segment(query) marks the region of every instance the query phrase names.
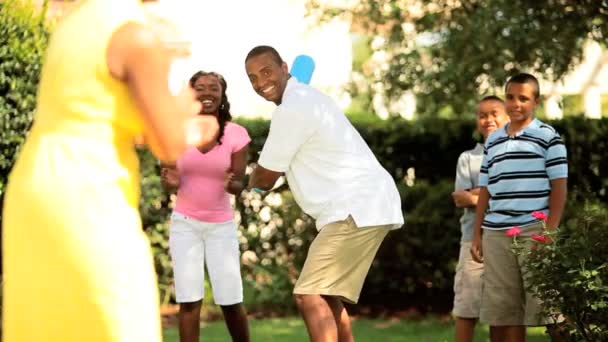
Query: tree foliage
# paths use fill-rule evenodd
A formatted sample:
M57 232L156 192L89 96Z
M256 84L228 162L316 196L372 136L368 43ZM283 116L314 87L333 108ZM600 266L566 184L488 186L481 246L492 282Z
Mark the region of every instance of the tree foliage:
M350 1L351 6L320 5L319 0L309 0L308 6L310 14L324 20L339 16L350 20L354 31L378 38L371 41L371 48L383 56L382 61L363 71L372 83L381 82L388 96L394 99L409 89L418 96L418 113L439 113L439 109L447 105L451 106L455 114L459 114L470 108L478 95L493 91L496 86L502 86L508 76L520 71L532 72L548 80L558 80L581 61L584 43L590 39L604 44L608 36L608 0L551 0L543 1L509 0L399 0Z

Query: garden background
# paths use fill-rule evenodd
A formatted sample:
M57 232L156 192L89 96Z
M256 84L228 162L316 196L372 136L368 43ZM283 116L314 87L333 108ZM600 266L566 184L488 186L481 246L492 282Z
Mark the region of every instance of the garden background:
M456 160L463 150L472 148L480 138L475 132L470 108L459 102L459 108L468 108L468 115L454 115L454 108L438 109L437 115L425 114L413 120L407 120L396 115L381 120L371 111L369 94L359 94L358 106L348 111L349 118L373 150L380 162L394 177L401 195L406 226L389 234L372 266L363 289L360 305L348 309L362 317L374 318L385 317L429 319L449 332L449 317L453 296L453 280L460 240L459 217L462 211L454 207L450 194L453 190ZM245 192L235 199L242 257L246 308L255 317L289 316L295 314L291 291L306 255L307 248L316 234L311 218L300 211L287 187L283 185L267 195ZM0 3L0 180L0 196L2 196L9 172L31 124L42 57L49 37L50 27L41 11L20 1L7 0ZM571 101L562 120L548 120L540 110L538 116L556 128L562 135L568 151L569 173L569 196L562 227L569 232L581 232L582 213L588 213L590 208L601 211L608 209L608 159L604 156L608 148L608 118L590 119L577 112L576 101ZM143 226L150 239L158 275L162 304L173 304L172 273L168 251L168 220L173 198L160 187L158 162L146 149L140 149L142 195L140 204ZM598 250L591 256L598 271L586 278L595 286L593 303L581 303L582 307L596 305L592 315L606 315L608 292L606 270L606 248L608 237L604 233L595 243ZM252 139L250 161L255 162L268 132L269 123L267 119L236 118L237 122L246 127ZM585 271L572 255L572 265L566 267L574 273ZM208 318L217 317L217 311L208 309ZM373 327L375 323L362 323L361 327ZM298 325L297 320L288 321Z

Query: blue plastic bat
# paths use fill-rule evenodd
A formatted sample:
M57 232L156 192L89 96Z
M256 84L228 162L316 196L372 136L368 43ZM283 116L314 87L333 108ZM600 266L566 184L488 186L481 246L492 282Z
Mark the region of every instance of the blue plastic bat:
M315 63L313 58L308 55L302 54L295 57L291 67L290 74L295 77L298 81L302 83L309 84L315 69Z

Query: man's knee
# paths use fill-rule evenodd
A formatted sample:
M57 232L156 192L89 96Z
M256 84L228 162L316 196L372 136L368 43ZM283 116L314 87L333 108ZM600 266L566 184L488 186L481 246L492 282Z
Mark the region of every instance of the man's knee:
M300 308L305 305L306 301L306 296L308 295L298 294L293 294L293 298L297 307Z

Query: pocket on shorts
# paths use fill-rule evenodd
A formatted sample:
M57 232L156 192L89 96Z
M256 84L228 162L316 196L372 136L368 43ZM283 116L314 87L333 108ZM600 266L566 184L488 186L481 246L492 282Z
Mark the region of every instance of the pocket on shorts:
M182 214L176 212L172 212L170 216L169 225L169 231L172 232L190 231L194 228L190 226L194 225L194 221L190 219L186 216Z

